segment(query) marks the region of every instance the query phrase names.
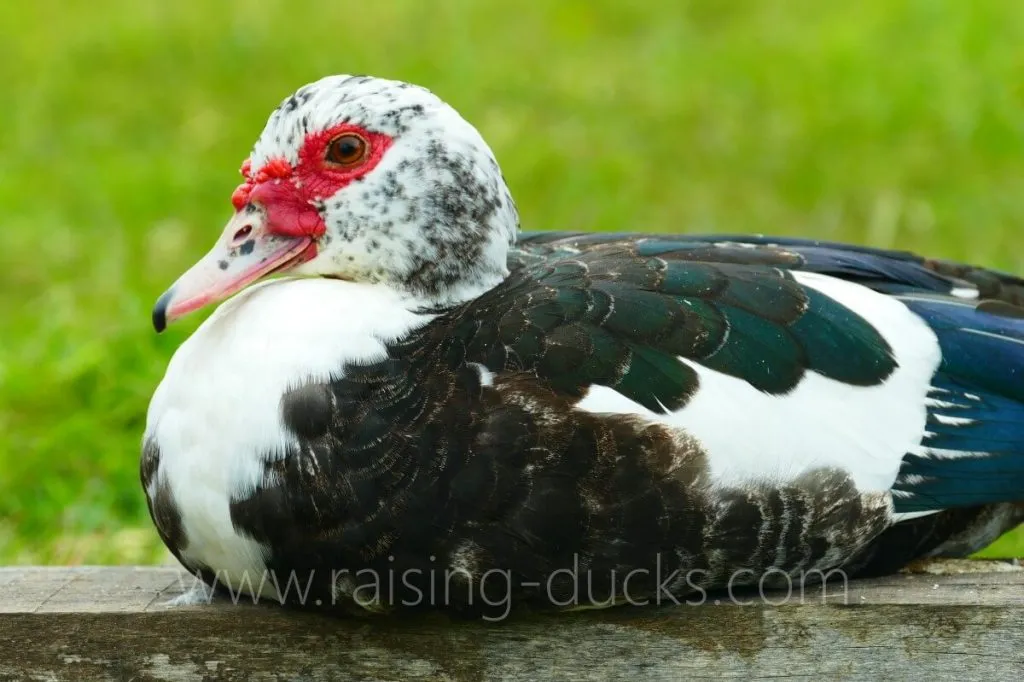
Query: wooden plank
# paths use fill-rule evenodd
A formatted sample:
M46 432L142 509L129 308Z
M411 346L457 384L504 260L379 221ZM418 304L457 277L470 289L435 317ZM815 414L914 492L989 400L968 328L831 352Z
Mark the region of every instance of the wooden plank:
M152 608L159 609L161 603L173 598L193 584L194 579L188 573L171 568L127 567L37 567L28 569L13 567L0 569L0 614L62 612L80 613L137 612Z
M63 612L70 613L161 612L169 610L167 602L179 596L197 584L197 579L182 569L167 567L0 567L0 614ZM905 573L869 580L851 581L846 584L832 582L826 591L819 586L807 585L802 596L796 584L790 596L784 591L767 592L764 599L769 603L818 604L825 600L835 603L852 604L984 605L1024 607L1024 568L1005 562L943 561L930 564L929 572ZM228 608L230 600L219 600L212 608ZM737 602L749 601L750 595L737 595ZM248 597L240 597L241 602L251 601Z
M450 620L444 617L342 619L287 611L275 606L219 602L171 609L164 603L192 586L192 575L170 568L0 568L0 679L83 680L196 680L207 679L248 680L592 680L615 679L662 680L710 679L863 680L1011 680L1024 671L1024 570L993 562L986 572L900 575L850 583L846 592L832 585L826 598L810 587L802 597L775 592L744 606L728 599L672 608L633 608L512 619L498 624Z

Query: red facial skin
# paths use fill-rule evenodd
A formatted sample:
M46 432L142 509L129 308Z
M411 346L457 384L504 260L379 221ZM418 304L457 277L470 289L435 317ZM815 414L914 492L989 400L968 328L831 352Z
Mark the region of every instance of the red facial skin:
M352 124L341 124L324 131L307 135L298 154L298 164L294 167L283 158L270 158L259 170L252 172L249 159L243 162L241 169L245 181L232 193L231 201L237 212L251 202L261 204L267 212L267 221L271 232L284 237L310 237L315 240L324 234L326 228L315 204L371 171L378 163L393 141L388 135L370 132ZM353 166L343 167L327 161L325 157L328 145L336 138L347 133L359 135L368 143L368 152L362 160ZM314 241L313 251L306 260L316 255Z
M358 126L342 124L324 131L307 135L298 153L298 161L294 166L283 158L271 158L254 173L248 160L241 168L245 181L231 194L235 212L211 251L182 275L158 301L153 312L154 327L160 332L168 322L234 294L251 284L271 274L288 270L317 256L318 240L327 230L320 212L322 203L344 187L373 170L393 141L389 136L370 132ZM347 164L327 160L329 146L338 136L355 133L367 143L364 157ZM250 218L249 206L260 206L264 215Z

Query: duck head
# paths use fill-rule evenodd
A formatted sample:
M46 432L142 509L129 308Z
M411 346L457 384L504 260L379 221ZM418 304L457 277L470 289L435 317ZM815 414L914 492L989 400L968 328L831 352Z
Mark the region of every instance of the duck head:
M159 299L153 311L153 325L160 332L173 320L217 302L272 274L323 276L386 285L407 293L424 307L444 307L473 298L507 277L506 257L519 226L516 207L493 154L477 130L441 99L422 87L396 81L356 76L331 76L300 88L275 109L242 168L243 181L230 197L235 212L211 250L177 280Z

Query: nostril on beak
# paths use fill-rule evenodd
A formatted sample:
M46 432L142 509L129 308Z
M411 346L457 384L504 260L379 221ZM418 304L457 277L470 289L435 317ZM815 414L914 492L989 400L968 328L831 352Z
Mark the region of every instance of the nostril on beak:
M247 224L242 227L235 232L233 239L234 241L238 241L243 239L249 236L252 232L252 224Z

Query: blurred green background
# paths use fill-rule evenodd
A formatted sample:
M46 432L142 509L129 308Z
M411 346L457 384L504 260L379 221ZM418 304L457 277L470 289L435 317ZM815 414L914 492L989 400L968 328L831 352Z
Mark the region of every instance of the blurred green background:
M230 213L229 195L239 180L237 170L274 105L299 85L329 73L367 73L418 82L433 89L475 123L496 150L528 228L757 232L806 236L909 249L1024 273L1024 13L1020 0L863 0L857 3L708 1L398 1L364 2L96 0L92 3L42 0L0 6L0 563L157 562L165 557L147 516L136 470L147 402L173 350L200 321L191 318L158 338L149 327L154 298L210 245ZM995 555L1024 554L1021 530L992 550Z

